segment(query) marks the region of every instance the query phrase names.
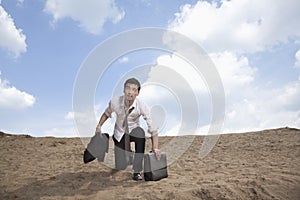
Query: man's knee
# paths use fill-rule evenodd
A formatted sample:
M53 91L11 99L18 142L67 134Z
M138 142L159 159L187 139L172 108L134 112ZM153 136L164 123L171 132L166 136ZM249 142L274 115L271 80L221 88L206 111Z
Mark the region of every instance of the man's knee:
M145 133L144 129L141 128L141 127L137 127L133 129L131 133L131 137L132 136L139 139L145 139Z

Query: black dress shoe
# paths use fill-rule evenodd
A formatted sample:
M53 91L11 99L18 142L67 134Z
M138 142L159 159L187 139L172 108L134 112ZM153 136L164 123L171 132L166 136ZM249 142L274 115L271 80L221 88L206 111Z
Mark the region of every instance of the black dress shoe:
M143 180L141 174L142 173L134 173L132 178L134 178L132 179L136 181Z

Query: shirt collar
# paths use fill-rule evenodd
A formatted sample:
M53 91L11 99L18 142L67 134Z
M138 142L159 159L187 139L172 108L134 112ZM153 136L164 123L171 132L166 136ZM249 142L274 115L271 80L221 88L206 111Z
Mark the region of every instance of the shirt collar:
M137 102L137 97L136 97L133 103L129 108L130 110L132 108L136 108ZM123 104L124 109L125 107L125 97L123 94L123 102L122 100Z

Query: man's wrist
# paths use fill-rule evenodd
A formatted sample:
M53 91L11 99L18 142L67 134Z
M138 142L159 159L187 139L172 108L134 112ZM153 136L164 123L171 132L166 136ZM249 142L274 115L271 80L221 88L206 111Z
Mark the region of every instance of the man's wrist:
M101 132L101 125L99 123L96 128L96 132L99 132L97 133Z

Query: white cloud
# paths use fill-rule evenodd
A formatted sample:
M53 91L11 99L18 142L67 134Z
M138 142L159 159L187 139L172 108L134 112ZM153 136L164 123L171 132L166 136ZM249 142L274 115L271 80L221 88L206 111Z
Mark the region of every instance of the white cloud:
M33 106L34 102L35 104L35 97L23 91L18 90L18 89L13 86L10 85L8 81L4 80L4 81L0 79L0 109L11 109L18 110L25 109L25 108Z
M242 93L243 95L240 100L233 103L227 105L227 110L225 122L225 132L240 132L254 130L258 130L270 128L275 128L287 126L296 127L300 127L300 81L298 80L285 85L281 88L274 89L256 88L246 88L247 92Z
M180 129L181 124L180 123L174 126L169 130L166 131L164 135L167 136L178 136L178 133Z
M24 2L24 0L17 0L17 6L22 6Z
M272 95L274 96L274 103L278 104L279 105L274 107L279 108L281 107L287 110L295 111L300 111L300 103L299 105L300 99L300 80L297 80L286 85L282 88L272 91Z
M170 134L174 135L183 134L193 134L196 130L199 118L205 117L207 122L210 116L205 116L200 112L204 110L209 110L210 102L206 101L211 98L201 73L186 61L175 54L172 55L163 55L158 57L156 66L152 67L148 75L148 78L142 88L140 96L150 105L159 105L164 111L165 115L156 115L155 117L160 121L164 122L164 126L160 128L160 134ZM180 128L173 128L180 123Z
M287 126L300 127L300 79L289 83L279 88L274 88L258 87L259 84L255 78L255 74L258 69L250 65L247 57L228 52L209 54L218 70L224 86L226 98L226 102L225 119L223 132L240 132ZM200 76L196 74L189 68L190 66L175 55L165 55L157 58L158 65L152 68L150 72L148 82L157 81L166 85L165 79L175 80L167 85L175 94L160 91L158 86L151 89L151 87L143 87L142 97L153 103L162 105L166 111L166 126L164 130L167 134L178 134L173 131L180 129L178 123L182 122L181 113L180 109L189 109L181 104L189 104L190 98L192 98L191 94L183 95L189 88L182 84L182 80L172 77L172 73L163 70L163 66L168 66L170 71L174 70L193 88L193 92L199 96L198 102L200 118L200 128L196 130L197 134L206 134L209 126L212 109L206 109L211 107L211 101L208 89L206 89ZM174 95L182 96L175 105ZM192 121L194 116L189 116L183 121ZM202 88L197 90L194 86Z
M69 112L65 115L65 119L68 120L74 120L74 112Z
M240 91L238 90L244 90L246 86L250 84L254 79L254 75L257 69L253 67L249 66L249 62L247 57L243 56L237 56L236 54L229 52L224 52L222 53L211 53L210 56L213 61L214 62L221 77L224 87L226 95L234 95L234 93L239 93Z
M189 36L200 44L209 52L221 52L225 51L238 52L252 52L261 51L278 44L287 42L292 37L300 38L300 28L299 24L300 18L300 1L290 0L283 1L279 0L237 0L227 1L223 0L219 6L214 0L211 4L206 1L199 1L193 6L187 4L181 7L181 12L176 14L176 18L170 23L169 27L174 30Z
M69 111L64 117L64 119L69 121L73 121L75 126L72 128L54 128L46 132L45 133L49 135L58 135L56 136L63 135L67 135L71 136L75 134L76 134L76 136L84 137L88 137L92 136L95 130L96 125L96 121L94 117L93 113L83 112Z
M0 6L0 48L7 50L11 53L17 58L20 54L25 52L27 51L26 36L23 34L21 29L16 28L13 18L7 13L1 5Z
M79 23L79 26L89 33L96 34L101 34L104 23L110 20L114 23L118 22L124 17L125 13L124 11L118 8L115 4L114 0L100 0L102 1L94 0L79 0L75 1L71 0L63 0L65 1L57 0L47 0L44 11L53 15L53 23L55 23L59 20L66 18L70 18L75 21Z
M152 99L148 102L156 102L156 104L168 105L167 114L172 116L181 115L178 112L178 106L182 110L181 104L192 105L198 107L201 117L202 123L210 121L211 113L207 113L212 111L211 98L209 88L206 86L205 79L202 74L198 72L187 62L175 54L172 55L163 55L157 58L157 66L153 67L149 74L148 82L155 81L165 84L165 85L171 92L162 92L160 87L156 87L155 89L149 90L150 87L147 88L143 87L142 96L146 99ZM218 71L224 86L226 98L226 102L233 105L235 101L239 101L244 98L243 96L247 95L248 90L251 90L251 84L254 80L254 76L257 69L250 66L247 57L243 56L237 56L236 54L228 52L221 53L209 54ZM191 100L195 97L197 104L193 104ZM166 78L174 81L165 82ZM176 105L170 102L175 102L178 101ZM170 70L164 70L167 66ZM186 80L186 85L182 82ZM193 119L189 119L184 121L186 121L193 120ZM170 120L170 116L166 117ZM191 116L191 118L195 117L196 116ZM187 87L187 83L190 88ZM180 98L178 99L174 98L174 97ZM174 74L170 73L173 71Z
M295 65L296 68L300 68L300 49L296 52L295 56L296 60Z
M300 26L297 25L300 20L300 2L292 0L283 1L259 0L235 0L227 1L213 1L210 3L206 1L198 1L194 6L188 5L182 6L180 13L177 13L175 19L169 23L169 28L188 36L202 46L208 52L210 57L215 64L223 83L226 97L226 104L224 132L239 132L284 126L289 126L300 127L300 109L299 105L300 99L300 80L292 81L278 88L266 88L264 83L259 83L255 76L258 70L255 66L251 66L246 53L254 53L269 50L276 45L291 42L298 43L300 36ZM202 87L203 83L197 84L200 80L192 77L196 75L173 56L168 58L175 62L163 62L172 66L174 70L181 71L186 80L188 77L188 83ZM295 56L296 58L295 67L299 67L300 57L300 49ZM198 131L199 132L207 130L209 124L202 124ZM203 105L209 107L209 101L202 100L203 94L200 99ZM200 94L206 92L198 88L194 90ZM206 115L212 110L206 110L200 113Z
M99 120L106 107L103 107L104 104L99 104L95 105L95 112L93 113L85 112L71 111L69 112L64 116L65 120L70 120L74 121L77 130L76 133L81 137L91 137L94 133ZM112 118L109 118L104 124L102 128L102 132L113 134L114 123L115 121L115 117L113 114Z
M129 60L129 58L125 56L123 57L118 60L120 64L121 63L127 63Z
M163 67L166 66L173 70L186 80L190 86L194 91L198 91L202 92L207 90L206 86L202 78L203 78L201 74L191 65L186 61L180 57L175 54L171 55L163 55L158 57L157 59L157 63L158 67L161 66ZM177 81L178 82L175 81L173 85L177 88L180 88L184 90L186 89L181 83ZM167 74L162 74L163 77Z
M164 87L164 85L159 85L152 83L148 80L149 82L142 86L142 88L139 97L137 97L141 99L147 103L151 110L152 122L152 126L158 129L160 135L163 134L169 130L181 120L181 108L180 101L176 95L174 95L170 84L168 87ZM159 67L152 72L151 79L158 71ZM173 132L173 134L177 134L178 130L177 132ZM147 127L145 123L145 129Z
M254 76L257 69L249 65L248 59L244 56L239 56L226 52L222 54L214 54L211 56L215 63L223 81L226 97L226 110L224 128L224 132L240 132L287 126L300 127L300 104L300 80L293 81L279 88L268 88L263 86L257 87L261 84L256 81Z

